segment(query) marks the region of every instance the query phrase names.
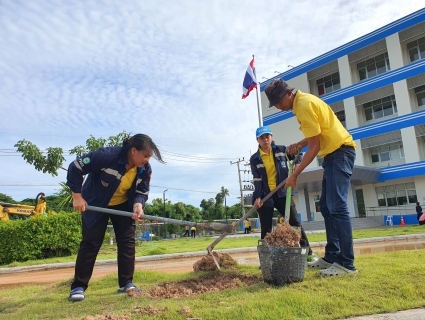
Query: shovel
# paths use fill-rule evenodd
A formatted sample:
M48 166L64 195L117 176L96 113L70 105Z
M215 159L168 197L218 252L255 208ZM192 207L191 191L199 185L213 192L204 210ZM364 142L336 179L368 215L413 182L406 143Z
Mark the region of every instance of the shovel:
M205 230L212 230L218 232L232 232L233 226L224 224L212 222L205 223L197 222L193 222L162 217L147 215L145 214L140 218L152 221L157 221L175 224L180 225L186 225L193 226L200 229ZM99 207L86 205L86 210L89 210L104 213L123 216L128 217L132 217L134 213L132 212L122 211ZM72 208L72 203L70 205Z
M206 248L209 255L210 254L211 255L218 269L220 271L220 267L218 262L213 254L213 250L216 245L227 236L230 232L226 231L219 237L210 245ZM280 189L285 185L287 179L285 179L267 195L261 200L260 204L262 204L265 202L271 197ZM255 204L250 210L235 223L234 228L235 228L241 224L245 219L252 215L252 213L258 208Z
M225 232L219 237L210 245L207 247L207 251L212 257L219 271L220 267L218 262L213 254L213 250L216 245L223 239L227 236L229 232ZM285 211L285 222L287 222L289 218L290 214L290 210L292 193L292 188L288 186L287 191ZM285 185L287 179L285 179L265 197L261 200L260 204L262 204L268 200L271 197L280 189ZM288 166L288 178L292 174L294 169L295 163L299 156L301 150L299 150L295 157L291 162L286 154ZM234 228L239 225L247 218L259 207L253 206L246 214L235 223Z

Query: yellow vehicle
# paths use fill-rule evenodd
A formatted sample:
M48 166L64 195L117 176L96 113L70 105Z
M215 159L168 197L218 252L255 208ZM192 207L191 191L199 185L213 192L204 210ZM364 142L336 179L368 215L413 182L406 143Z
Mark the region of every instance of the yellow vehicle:
M33 217L37 215L44 215L46 212L46 201L44 193L39 193L36 198L36 202L35 206L28 205L14 204L7 203L3 202L0 202L0 221L6 221L10 220L9 217L10 214L14 215L18 215L30 217Z

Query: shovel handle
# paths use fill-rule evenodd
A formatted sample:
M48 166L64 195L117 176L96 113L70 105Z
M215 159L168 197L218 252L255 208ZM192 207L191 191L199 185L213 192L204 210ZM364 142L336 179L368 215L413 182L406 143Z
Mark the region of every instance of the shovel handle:
M139 218L144 220L156 221L175 224L179 225L183 225L194 226L200 229L207 230L213 230L219 232L228 232L231 230L231 226L219 223L212 222L208 223L195 222L166 218L157 216L153 216L144 214ZM124 211L87 205L86 206L86 210L110 214L123 216L132 218L133 212ZM71 202L70 204L71 208L73 205Z

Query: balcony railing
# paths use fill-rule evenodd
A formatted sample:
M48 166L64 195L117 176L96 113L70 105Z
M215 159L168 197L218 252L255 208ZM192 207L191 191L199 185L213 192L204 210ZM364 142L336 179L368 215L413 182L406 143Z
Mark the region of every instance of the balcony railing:
M416 213L415 205L406 205L404 206L396 206L386 207L382 206L376 207L365 207L366 216L386 216L390 215L395 216L402 216Z

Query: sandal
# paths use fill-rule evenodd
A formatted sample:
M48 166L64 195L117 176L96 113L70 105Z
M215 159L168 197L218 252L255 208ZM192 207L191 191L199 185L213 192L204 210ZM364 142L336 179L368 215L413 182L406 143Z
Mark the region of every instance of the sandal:
M351 270L344 267L340 265L335 262L332 266L319 272L319 275L325 277L329 277L341 275L356 274L358 273L358 270Z
M311 262L307 263L307 267L310 269L326 269L332 266L332 263L326 261L322 258L319 258L318 260Z
M71 301L81 301L85 299L84 289L81 287L77 287L73 289L72 289L69 296L68 300Z
M133 283L128 283L127 285L117 290L117 293L126 293L128 289L129 290L133 290L138 292L142 292L142 290L134 285Z

